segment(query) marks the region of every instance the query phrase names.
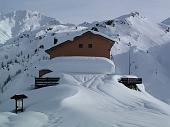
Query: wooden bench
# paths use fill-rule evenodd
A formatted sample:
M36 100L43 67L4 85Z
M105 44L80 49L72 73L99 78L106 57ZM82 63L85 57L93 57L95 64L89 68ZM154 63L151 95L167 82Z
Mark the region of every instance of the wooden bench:
M139 90L140 91L137 86L136 84L142 84L142 78L122 78L118 81L123 84L127 87L131 89Z
M35 87L36 89L39 88L50 86L56 85L60 83L59 82L60 78L58 77L53 78L51 77L47 77L45 78L35 78Z
M142 82L142 78L122 78L118 81L121 83L126 84L128 85L129 84L141 84Z

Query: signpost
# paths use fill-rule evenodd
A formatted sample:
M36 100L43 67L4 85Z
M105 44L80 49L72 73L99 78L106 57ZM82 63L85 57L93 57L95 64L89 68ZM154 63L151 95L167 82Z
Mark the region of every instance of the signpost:
M24 111L23 104L23 99L29 98L25 95L23 94L17 94L13 96L10 98L15 100L15 106L16 104L15 111L17 114L19 111L22 112Z

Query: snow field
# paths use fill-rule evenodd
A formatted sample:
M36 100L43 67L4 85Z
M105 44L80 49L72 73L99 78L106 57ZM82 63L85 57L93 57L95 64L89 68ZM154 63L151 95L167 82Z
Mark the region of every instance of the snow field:
M25 115L30 121L34 119L35 114L44 113L41 115L42 119L35 119L35 121L39 121L41 124L37 126L56 127L54 126L66 127L68 126L73 127L77 126L82 127L95 127L93 126L102 127L104 126L109 127L137 127L141 126L146 127L161 127L159 126L169 127L170 123L170 106L156 99L150 95L141 88L142 92L137 91L126 88L122 83L118 83L118 79L122 76L117 75L91 74L62 74L61 79L61 83L56 86L48 87L34 90L30 90L23 92L28 96L28 100L25 101L26 112L20 114ZM24 123L18 121L21 117L16 115L17 123L10 121L10 125L15 124L19 127ZM3 111L7 111L12 110L13 107L6 108L5 105L8 104L12 105L14 102L7 102L3 105ZM1 113L4 122L8 118ZM23 121L26 120L23 116ZM40 121L44 118L43 122ZM33 113L28 113L31 111ZM31 116L33 115L33 117L28 117Z

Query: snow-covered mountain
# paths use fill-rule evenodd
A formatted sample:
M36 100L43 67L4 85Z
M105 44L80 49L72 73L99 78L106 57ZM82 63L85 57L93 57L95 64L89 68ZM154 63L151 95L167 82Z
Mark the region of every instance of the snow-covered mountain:
M92 23L85 22L77 26L70 24L60 24L57 20L43 16L37 12L23 11L18 11L5 15L1 15L1 23L6 25L8 29L4 28L5 25L0 26L0 31L6 30L7 35L11 35L6 39L4 34L0 34L0 38L4 44L0 48L0 84L1 88L0 97L1 104L0 111L12 111L12 102L8 99L16 93L24 93L28 95L29 99L26 103L27 111L34 111L19 115L15 115L11 113L0 113L0 118L4 119L0 121L0 125L23 126L26 121L24 117L28 118L30 120L28 126L59 126L63 127L72 126L78 126L82 127L87 126L97 127L104 126L121 126L125 127L138 126L150 127L161 126L169 127L170 113L170 107L163 102L170 103L170 96L169 92L170 86L168 83L170 74L170 60L168 59L170 48L170 39L169 32L165 30L164 24L159 25L151 22L146 18L135 12L113 19L100 22L96 21ZM74 35L88 29L97 31L117 40L112 49L112 54L116 69L116 75L106 75L102 74L97 75L91 74L87 75L79 74L62 74L52 73L46 76L56 76L60 75L62 80L59 86L40 89L36 90L32 90L34 86L34 79L37 75L39 67L52 62L44 51L45 50L55 45L54 42L54 38L58 39L58 43L68 39ZM122 75L128 74L128 58L129 52L130 50L131 66L131 74L136 75L143 78L143 85L139 86L142 92L131 90L117 82ZM152 96L156 97L164 102L158 100ZM131 47L128 46L130 41ZM120 116L116 114L122 114ZM84 122L86 120L89 122Z
M99 31L106 34L111 37L117 38L119 42L113 46L112 53L114 57L114 61L116 65L116 74L128 74L128 69L129 41L131 44L130 52L131 56L131 74L137 75L143 77L145 86L147 91L158 98L168 102L170 97L169 91L170 85L166 84L169 82L170 71L169 69L170 61L166 58L168 58L170 37L168 32L158 24L153 23L146 18L142 16L137 12L133 12L133 13L119 17L115 19L102 22L86 23L80 24L82 25Z
M4 44L6 40L11 39L9 38L17 36L21 33L26 31L30 31L34 30L39 27L52 24L57 25L61 23L53 18L52 18L42 15L41 14L37 12L21 10L22 11L16 11L6 14L2 15L1 13L0 18L0 43L3 44Z
M162 21L163 24L170 25L170 18L165 19L167 20Z

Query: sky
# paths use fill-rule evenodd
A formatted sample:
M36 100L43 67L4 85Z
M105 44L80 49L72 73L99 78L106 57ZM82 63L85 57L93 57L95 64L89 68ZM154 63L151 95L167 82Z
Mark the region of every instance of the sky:
M30 10L37 11L45 15L55 18L61 22L66 23L72 23L77 24L81 23L85 21L90 22L95 21L99 21L116 18L122 15L127 14L133 11L138 11L142 16L146 17L152 21L156 22L160 22L169 17L170 17L170 0L0 0L0 12L5 13L6 13L17 10Z

